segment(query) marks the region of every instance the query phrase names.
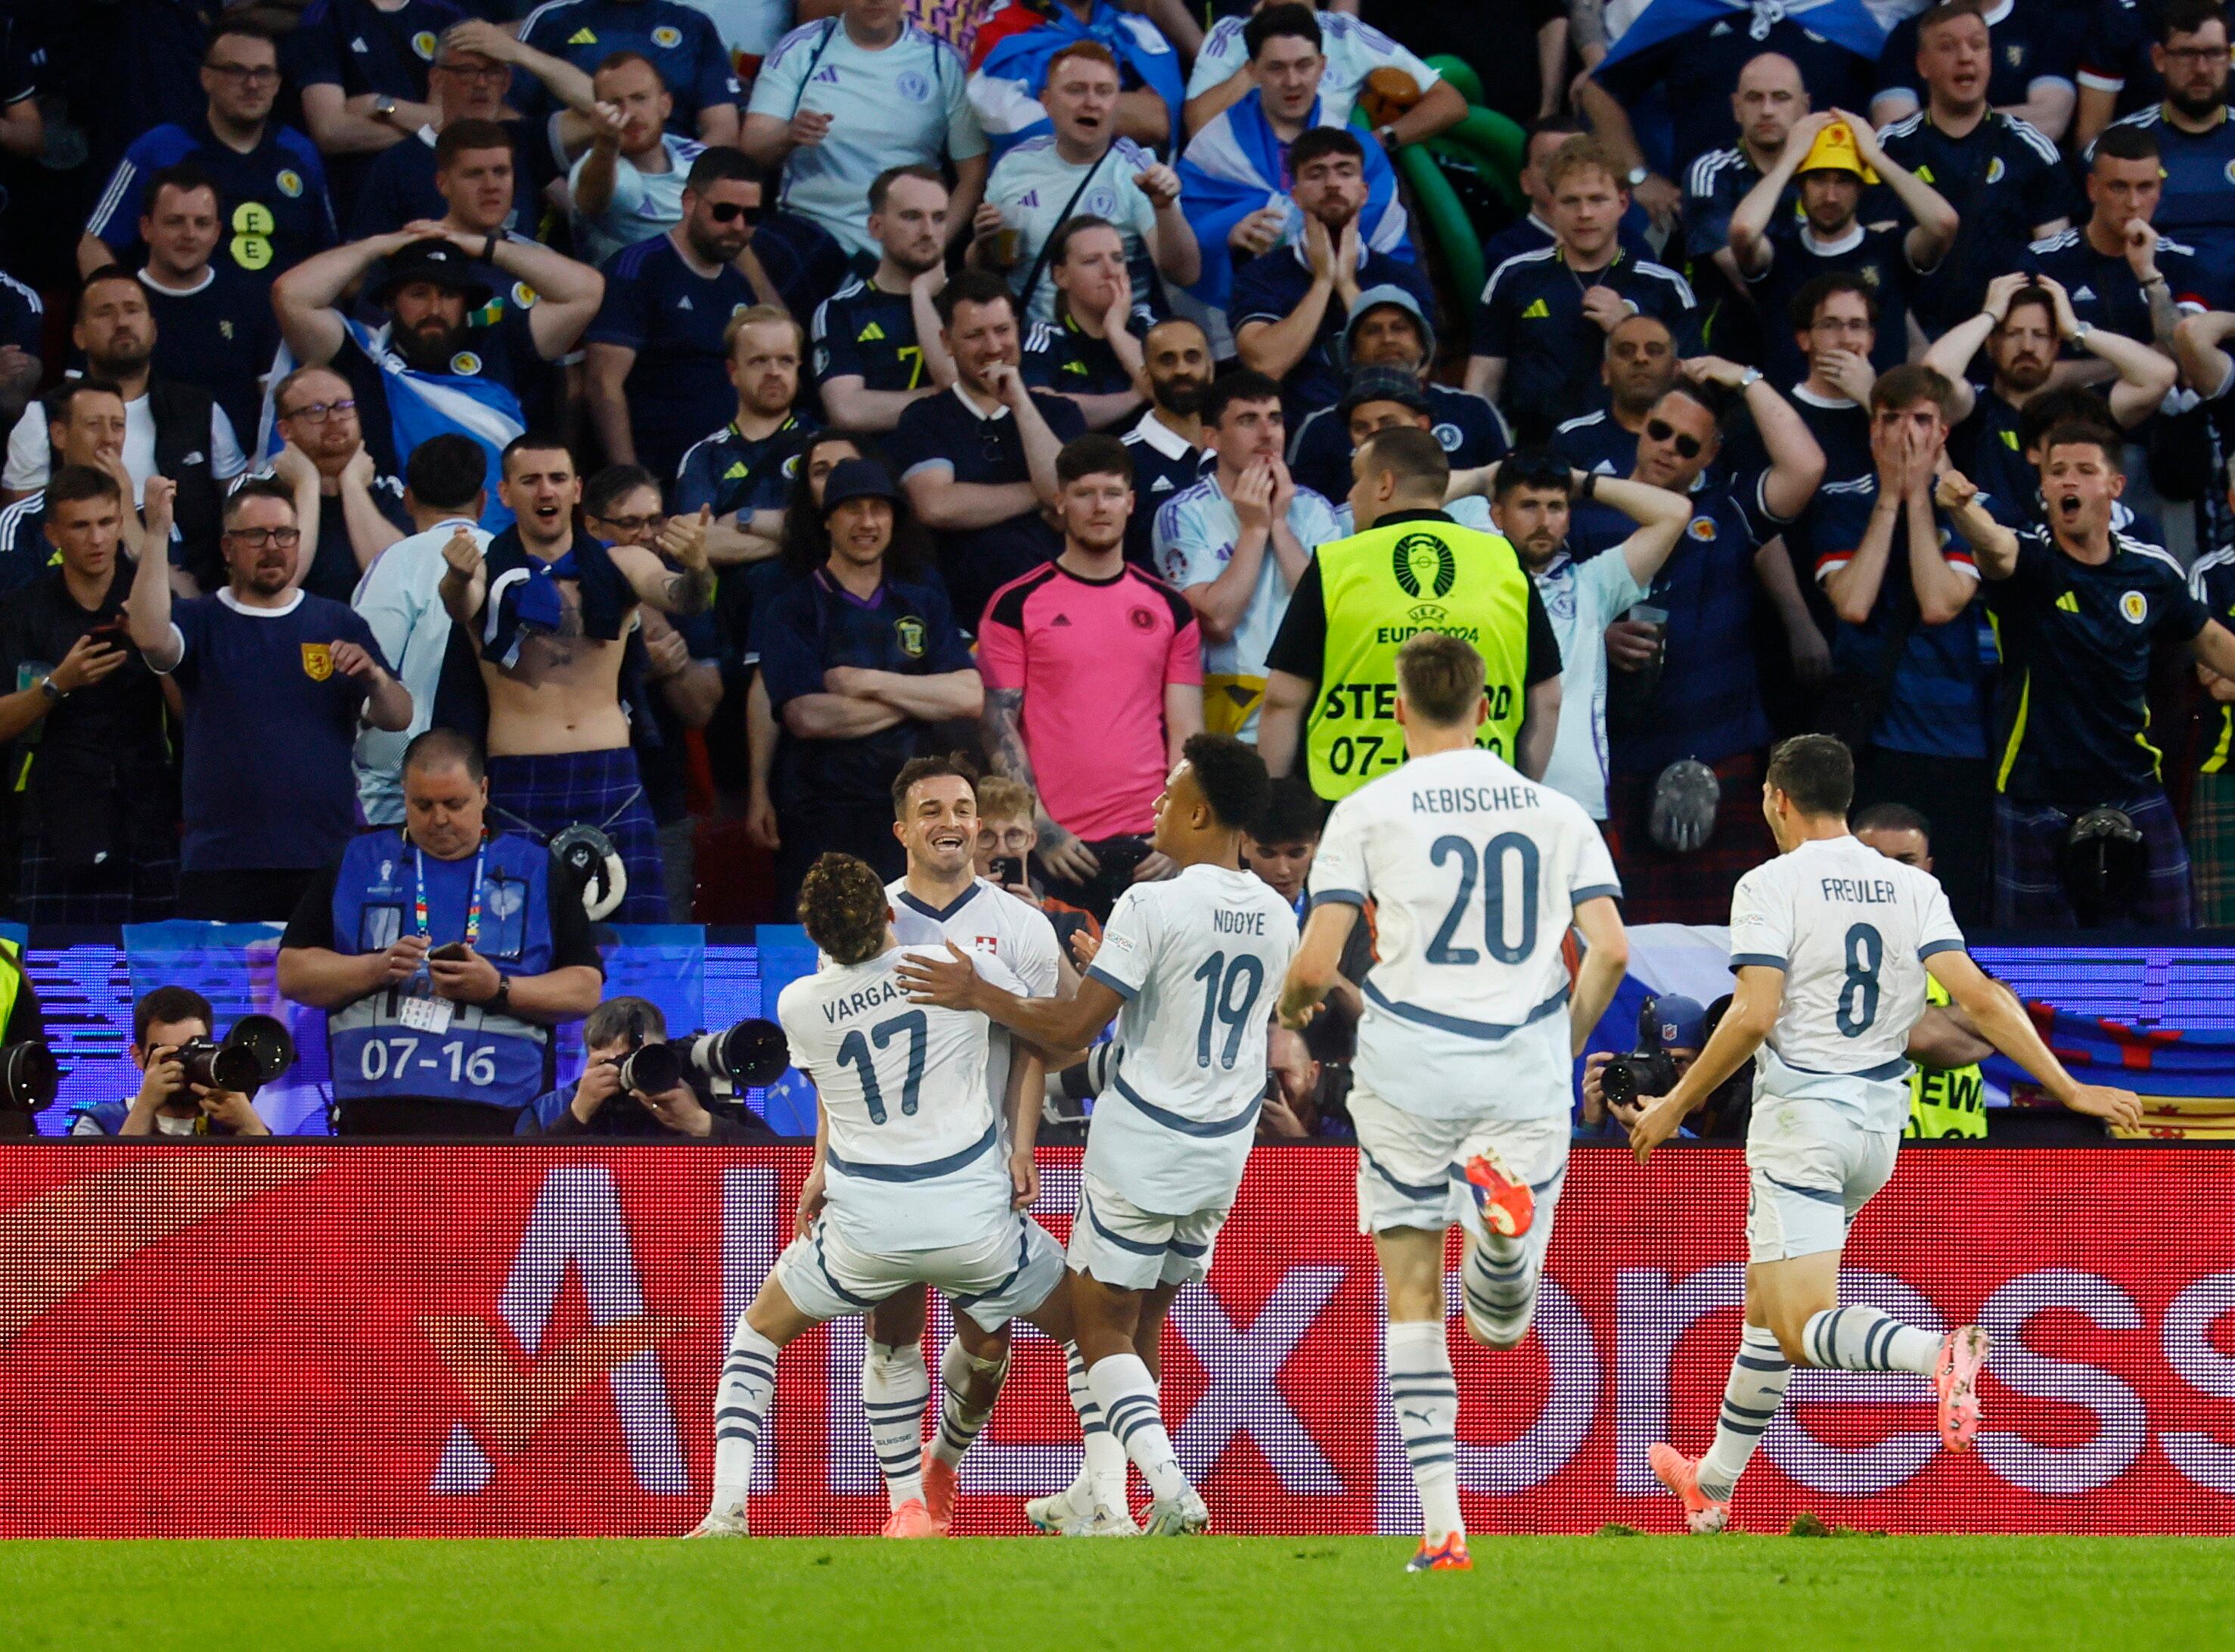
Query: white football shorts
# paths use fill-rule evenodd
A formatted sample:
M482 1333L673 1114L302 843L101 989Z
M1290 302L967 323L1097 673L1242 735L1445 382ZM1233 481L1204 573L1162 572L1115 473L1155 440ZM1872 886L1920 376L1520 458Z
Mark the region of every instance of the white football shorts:
M1818 1101L1798 1101L1762 1095L1754 1103L1746 1143L1750 1188L1747 1228L1749 1262L1768 1262L1841 1249L1854 1217L1892 1175L1900 1137L1897 1131L1869 1130L1850 1111Z
M1479 1242L1487 1236L1464 1167L1476 1156L1492 1151L1532 1190L1536 1212L1528 1237L1535 1260L1540 1264L1551 1228L1553 1213L1564 1183L1571 1126L1567 1117L1522 1121L1477 1118L1445 1119L1409 1113L1362 1087L1354 1087L1347 1103L1360 1143L1356 1180L1360 1233L1368 1235L1402 1228L1439 1231L1457 1223Z
M954 1308L989 1333L1037 1310L1062 1282L1064 1255L1050 1234L1029 1218L1019 1215L980 1242L932 1250L872 1256L849 1244L827 1217L818 1222L811 1237L794 1240L778 1257L775 1272L786 1295L801 1311L817 1321L865 1314L900 1289L921 1282L947 1295Z
M1157 1285L1199 1282L1207 1275L1217 1236L1231 1208L1229 1203L1179 1216L1142 1211L1111 1185L1091 1174L1082 1175L1081 1194L1066 1256L1071 1269L1120 1289L1148 1290Z

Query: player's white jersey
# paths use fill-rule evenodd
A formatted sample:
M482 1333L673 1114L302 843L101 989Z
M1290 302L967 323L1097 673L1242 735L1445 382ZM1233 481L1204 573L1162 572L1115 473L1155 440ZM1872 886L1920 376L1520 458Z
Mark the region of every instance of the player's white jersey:
M816 1083L827 1124L825 1150L829 1211L855 1248L875 1255L970 1243L1008 1217L1009 1185L986 1079L990 1020L983 1015L909 1002L895 971L909 953L945 959L942 947L895 949L856 965L830 965L784 987L777 1009L794 1062ZM1024 986L1000 960L982 955L973 960L981 974L1004 989L1022 993Z
M1027 996L1054 997L1059 986L1059 947L1052 925L1041 911L984 879L977 879L949 907L934 908L909 893L905 877L887 885L895 934L902 946L941 950L947 941L971 954L996 958L1022 981ZM986 1076L989 1096L997 1118L1006 1118L1006 1102L1013 1042L1009 1030L994 1024L991 1031Z
M1786 972L1781 1007L1758 1067L1756 1096L1824 1101L1854 1112L1868 1130L1898 1131L1908 1115L1907 1039L1926 1007L1926 957L1965 945L1939 883L1929 874L1882 856L1852 836L1811 841L1744 875L1734 890L1730 939L1733 967L1768 966Z
M1310 876L1312 902L1374 903L1377 961L1366 979L1355 1069L1358 1083L1403 1111L1433 1118L1543 1118L1565 1112L1572 1087L1563 1012L1570 984L1562 949L1576 904L1621 892L1604 840L1582 805L1478 747L1414 758L1340 801L1331 813Z
M1117 1020L1118 1053L1108 1087L1096 1098L1085 1167L1142 1210L1176 1216L1227 1205L1238 1187L1266 1084L1268 1021L1298 939L1295 917L1286 901L1253 874L1198 863L1168 881L1135 884L1118 898L1088 974L1113 988L1124 1000Z

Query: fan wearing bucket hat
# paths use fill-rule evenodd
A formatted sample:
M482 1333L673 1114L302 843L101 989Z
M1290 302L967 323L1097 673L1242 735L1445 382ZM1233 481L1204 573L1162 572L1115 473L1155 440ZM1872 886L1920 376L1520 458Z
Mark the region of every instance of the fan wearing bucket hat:
M2235 678L2235 634L2208 613L2170 554L2113 529L2112 510L2125 485L2120 443L2101 426L2065 423L2043 436L2040 475L2047 521L2016 532L1994 520L1972 482L1952 469L1939 479L1937 501L1976 553L2002 659L1990 755L1996 765L1994 921L2007 927L2189 927L2191 911L2188 853L2162 782L2160 751L2151 741L2148 686L2154 648L2177 643L2217 678ZM2081 844L2097 843L2096 865L2114 871L2132 844L2127 828L2141 835L2142 869L2128 888L2073 886L2071 847L2081 824Z
M444 224L421 222L320 253L289 272L272 288L283 338L297 365L332 365L351 384L367 447L381 475L399 475L411 450L433 435L468 435L485 451L488 494L495 502L501 480L497 456L528 423L523 406L544 377L543 368L572 350L598 310L605 283L596 271L539 244L493 233L480 238ZM341 296L378 266L383 267L365 298L389 318L377 329L344 316ZM524 287L535 295L532 305L507 301L494 321L485 318L501 282L510 300ZM501 528L511 517L495 504L485 525Z
M928 540L885 467L859 457L840 460L825 477L819 515L826 553L814 571L785 585L754 613L750 640L772 712L783 731L770 788L778 824L777 882L786 910L817 855L832 849L857 856L890 880L903 870L901 847L893 834L892 783L908 760L947 749L939 725L980 715L983 687L944 590L931 568Z
M484 758L478 744L450 729L433 729L415 738L402 760L404 827L363 833L305 892L281 939L277 976L284 997L328 1012L333 1092L342 1135L493 1136L511 1134L520 1113L543 1089L555 1025L587 1015L600 1000L604 969L577 889L543 842L492 821Z
M1411 375L1432 429L1457 469L1481 466L1500 458L1512 445L1511 430L1495 406L1478 395L1434 382L1428 377L1437 354L1437 336L1417 298L1403 285L1378 285L1361 291L1345 324L1334 358L1354 395L1363 371ZM1334 500L1347 493L1350 482L1349 461L1357 439L1347 428L1350 415L1322 404L1304 412L1292 431L1289 462L1299 482Z
M1959 226L1956 212L1936 189L1886 156L1866 121L1838 109L1809 115L1796 124L1779 159L1740 202L1731 218L1728 246L1765 316L1786 315L1793 298L1812 279L1833 271L1852 274L1870 287L1880 310L1872 366L1883 372L1907 356L1909 298L1918 277L1937 268L1955 240ZM1779 384L1793 383L1806 372L1808 363L1784 328L1767 328L1763 367ZM1912 226L1865 226L1858 218L1866 187L1882 183L1893 193L1913 221ZM1777 211L1789 184L1798 180L1800 216L1797 220Z

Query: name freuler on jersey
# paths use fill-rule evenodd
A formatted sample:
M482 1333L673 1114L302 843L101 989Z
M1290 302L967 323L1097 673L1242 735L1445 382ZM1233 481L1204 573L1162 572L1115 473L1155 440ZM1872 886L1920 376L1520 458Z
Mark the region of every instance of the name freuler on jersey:
M1820 881L1821 895L1828 901L1838 901L1852 904L1887 904L1896 901L1896 887L1891 882L1884 880L1865 881L1848 878L1825 878Z
M832 1023L903 999L904 993L897 982L889 980L874 987L854 993L841 1000L826 1003L823 1006L827 1023Z

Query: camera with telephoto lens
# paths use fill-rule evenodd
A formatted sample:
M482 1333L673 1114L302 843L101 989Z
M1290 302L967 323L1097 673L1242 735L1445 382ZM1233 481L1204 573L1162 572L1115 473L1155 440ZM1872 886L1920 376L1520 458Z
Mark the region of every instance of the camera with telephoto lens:
M282 1021L270 1015L251 1014L239 1019L221 1041L205 1034L187 1039L176 1048L175 1057L184 1067L186 1082L214 1090L249 1095L281 1075L295 1062L297 1051L289 1030Z
M1667 1095L1679 1079L1674 1058L1663 1046L1658 997L1649 998L1639 1008L1635 1035L1636 1046L1629 1054L1614 1054L1599 1074L1602 1093L1609 1104L1626 1107L1635 1105L1641 1096L1648 1098Z
M36 1040L28 1040L0 1046L0 1111L35 1114L52 1105L58 1091L60 1073L58 1063L48 1044Z
M684 1039L663 1042L646 1042L642 1014L632 1013L626 1026L627 1052L617 1059L621 1089L643 1097L665 1093L693 1078L705 1080L708 1089L717 1094L731 1095L774 1082L790 1065L788 1043L777 1023L757 1018L743 1020L721 1032L701 1031Z

